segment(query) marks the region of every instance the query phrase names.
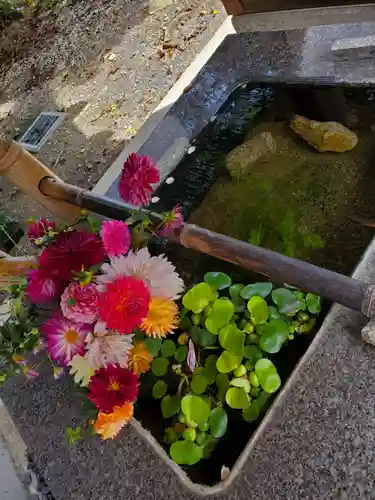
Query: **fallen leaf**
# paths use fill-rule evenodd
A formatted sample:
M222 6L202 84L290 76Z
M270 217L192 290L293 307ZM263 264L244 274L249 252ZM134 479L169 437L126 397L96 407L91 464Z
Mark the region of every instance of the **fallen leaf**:
M211 13L213 14L211 15L219 15L221 13L220 10L216 9L213 9Z
M77 354L72 359L69 365L71 368L69 372L72 375L74 375L74 381L78 384L84 387L87 387L90 381L91 376L95 373L93 369L86 358Z

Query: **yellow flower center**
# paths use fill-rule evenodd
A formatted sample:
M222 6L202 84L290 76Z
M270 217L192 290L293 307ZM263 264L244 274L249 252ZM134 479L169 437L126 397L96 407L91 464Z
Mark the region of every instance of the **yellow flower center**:
M111 378L109 382L108 389L110 391L115 392L119 390L120 388L120 384L115 380Z
M65 333L64 337L67 344L74 344L76 343L78 339L78 335L76 331L72 329L70 329Z

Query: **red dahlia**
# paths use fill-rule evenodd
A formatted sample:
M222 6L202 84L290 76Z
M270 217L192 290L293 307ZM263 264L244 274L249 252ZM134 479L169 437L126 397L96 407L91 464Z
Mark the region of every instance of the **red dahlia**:
M75 272L81 271L82 266L86 269L102 262L105 257L104 249L100 239L94 234L84 231L73 230L68 232L60 233L56 238L54 242L43 251L38 260L39 266L45 273L51 276L57 276L62 280L70 280Z
M98 410L110 414L115 406L121 406L127 402L131 403L137 400L139 383L138 376L134 374L131 370L115 365L109 365L96 371L90 380L89 387L89 399L97 406Z
M149 290L143 281L131 276L120 276L112 282L106 284L105 290L99 294L99 317L106 323L107 329L115 330L121 333L128 334L132 333L147 315L149 307L150 297Z
M152 185L158 183L160 180L160 175L159 171L150 157L143 155L138 155L131 153L125 162L119 182L118 187L118 191L122 199L126 202L136 207L149 205L150 201L151 195L154 189Z

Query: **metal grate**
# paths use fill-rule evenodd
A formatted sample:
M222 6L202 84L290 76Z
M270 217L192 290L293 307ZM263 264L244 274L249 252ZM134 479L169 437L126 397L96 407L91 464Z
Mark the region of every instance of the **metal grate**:
M57 128L63 120L65 115L64 113L52 112L42 112L36 119L24 134L19 141L19 143L28 150L34 152L38 151L45 142Z

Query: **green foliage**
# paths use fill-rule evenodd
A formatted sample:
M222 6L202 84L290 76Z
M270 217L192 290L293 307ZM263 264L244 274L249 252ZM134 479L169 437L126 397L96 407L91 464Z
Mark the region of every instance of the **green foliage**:
M74 428L68 427L66 431L66 435L69 445L69 446L74 447L75 445L78 441L82 441L84 439L83 430L81 426L78 426Z
M163 379L155 382L152 390L154 398L162 398L161 407L164 418L172 419L173 424L165 430L165 442L170 445L170 455L178 464L190 465L210 456L219 441L226 434L230 415L239 411L247 422L257 422L269 406L273 395L281 387L281 380L275 365L268 357L279 352L295 335L309 333L314 327L316 319L313 315L318 314L321 306L319 297L301 292L291 287L273 289L273 285L267 281L247 285L232 283L231 278L224 273L214 272L205 274L205 282L198 284L189 290L182 299L181 324L182 332L178 338L178 345L171 338L155 342L153 338L143 340L155 358L151 366L153 374L160 377L166 374L179 377L180 381L175 395L166 395L167 387ZM192 373L187 364L187 344L192 341L196 357L196 365Z
M224 273L218 272L208 272L210 273L206 273L204 277L204 281L209 284L214 288L217 290L222 290L231 286L232 281L230 277Z
M145 345L147 349L153 357L156 357L159 353L161 347L162 341L159 339L151 338L147 338L145 341Z

